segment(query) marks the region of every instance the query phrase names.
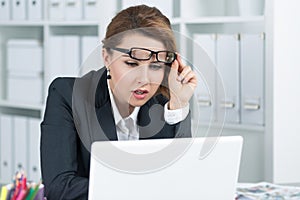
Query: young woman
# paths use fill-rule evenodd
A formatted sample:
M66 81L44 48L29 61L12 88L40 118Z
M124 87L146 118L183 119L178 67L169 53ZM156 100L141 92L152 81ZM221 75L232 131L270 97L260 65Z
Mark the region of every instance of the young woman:
M125 9L116 15L109 24L103 44L103 50L102 54L105 66L97 71L93 71L80 78L56 78L50 86L44 119L41 125L41 154L42 176L45 187L45 193L48 200L55 199L87 199L89 176L90 146L94 140L130 140L185 137L191 137L189 107L189 101L197 84L196 75L189 66L185 66L176 50L175 39L168 19L156 8L142 5ZM152 109L154 105L159 105L158 109Z

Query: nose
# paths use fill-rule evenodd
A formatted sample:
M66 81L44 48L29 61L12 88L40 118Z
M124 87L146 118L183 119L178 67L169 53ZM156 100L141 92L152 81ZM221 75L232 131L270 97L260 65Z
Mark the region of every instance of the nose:
M149 63L144 63L142 66L138 67L137 71L138 69L138 72L136 78L137 82L140 84L144 85L148 83L149 83L150 79L149 81L149 66L148 68Z

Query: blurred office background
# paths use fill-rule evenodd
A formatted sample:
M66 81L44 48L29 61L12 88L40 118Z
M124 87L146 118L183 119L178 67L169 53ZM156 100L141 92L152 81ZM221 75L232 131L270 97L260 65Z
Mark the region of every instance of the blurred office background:
M0 183L9 183L16 170L25 169L30 179L36 181L40 180L39 145L40 134L39 125L43 116L48 86L56 76L79 76L93 69L97 70L102 67L101 54L101 41L105 35L106 26L118 11L131 5L144 4L157 7L170 19L176 35L179 51L185 59L198 73L199 83L191 103L193 118L193 134L197 136L224 135L240 135L244 137L244 145L240 169L239 182L268 181L278 183L300 183L300 131L297 114L300 113L299 70L300 62L297 54L300 43L300 25L296 21L300 14L297 9L300 5L299 0L142 0L15 0L0 0Z

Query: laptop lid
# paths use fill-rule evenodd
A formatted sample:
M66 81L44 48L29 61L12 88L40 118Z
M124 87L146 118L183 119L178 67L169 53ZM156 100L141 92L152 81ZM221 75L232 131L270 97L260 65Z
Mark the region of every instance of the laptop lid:
M242 145L242 137L238 136L210 138L186 138L147 140L127 141L94 142L92 145L91 156L89 191L89 199L102 199L117 200L121 199L136 200L170 199L175 200L181 200L185 199L192 200L206 199L213 200L232 200L234 198L238 176ZM214 145L206 156L201 156L201 152L210 141Z

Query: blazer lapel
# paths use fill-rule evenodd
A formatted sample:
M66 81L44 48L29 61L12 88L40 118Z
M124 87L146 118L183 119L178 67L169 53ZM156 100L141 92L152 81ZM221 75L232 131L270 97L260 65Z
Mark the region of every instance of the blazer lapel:
M151 100L144 105L143 105L140 110L138 115L138 119L137 123L139 127L139 131L140 139L153 139L162 137L163 131L162 131L165 125L164 116L163 117L164 111L164 107L159 104L155 104L152 98Z
M107 83L106 75L106 69L104 68L105 70L99 70L100 76L101 76L96 90L95 99L95 108L98 121L100 125L101 131L103 135L101 136L106 136L106 139L105 137L100 140L117 140L117 135L116 130L115 123L112 112L110 100Z

